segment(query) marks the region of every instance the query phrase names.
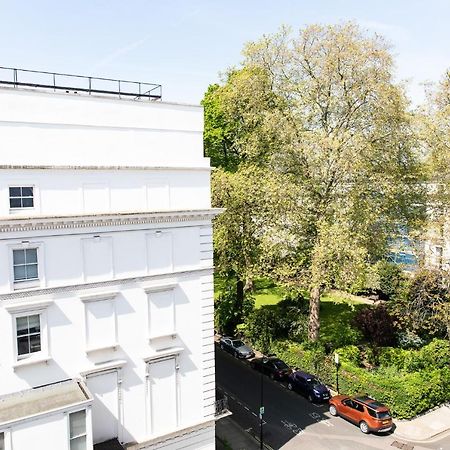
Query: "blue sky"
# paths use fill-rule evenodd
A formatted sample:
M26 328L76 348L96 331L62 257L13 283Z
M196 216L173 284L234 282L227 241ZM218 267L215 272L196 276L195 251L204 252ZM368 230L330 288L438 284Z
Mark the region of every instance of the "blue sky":
M363 27L386 36L393 45L393 51L396 55L398 79L408 79L410 96L417 105L423 98L422 82L438 80L450 65L450 0L205 0L80 0L76 1L52 0L24 0L12 1L0 0L0 65L5 66L162 83L164 100L199 103L208 85L218 80L218 74L229 66L238 64L241 58L240 53L245 42L257 39L264 33L274 33L281 24L288 24L295 29L310 23L335 23L345 20L355 20Z

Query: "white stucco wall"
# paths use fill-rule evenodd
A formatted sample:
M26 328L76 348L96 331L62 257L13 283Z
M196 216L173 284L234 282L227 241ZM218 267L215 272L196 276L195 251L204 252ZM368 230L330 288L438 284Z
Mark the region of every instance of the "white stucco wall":
M118 404L108 413L121 442L142 442L164 439L164 434L207 423L202 431L174 440L175 448L214 448L214 380L212 236L209 185L209 159L203 157L202 141L203 115L202 108L169 104L0 89L0 130L3 148L12 149L0 155L0 326L3 332L0 348L1 395L70 378L86 378L94 399L93 417L100 398L95 389L103 383L91 381L100 374L113 374L109 379L117 380L117 391L107 397ZM24 314L40 314L42 351L18 361L16 352L15 318ZM39 280L27 283L14 283L12 267L13 248L38 248ZM50 434L57 440L46 448L62 448L59 443L63 419L55 417L41 426L36 422L12 433L18 443L14 450L22 450L24 442L32 440L35 425L37 434ZM33 209L11 210L9 206L9 186L34 186L35 204ZM155 415L171 414L176 399L177 422L163 432L155 424ZM163 395L167 387L174 386L173 404L152 405L151 398ZM148 366L168 359L174 372L166 377L163 366ZM93 436L100 427L92 417ZM158 297L160 291L171 293Z

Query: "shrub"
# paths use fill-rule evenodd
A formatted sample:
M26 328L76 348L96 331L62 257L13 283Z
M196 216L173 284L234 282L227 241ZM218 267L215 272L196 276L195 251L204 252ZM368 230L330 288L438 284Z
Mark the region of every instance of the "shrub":
M353 320L353 325L360 330L368 342L376 346L387 346L395 344L395 333L394 320L384 305L379 305L376 307L370 307L364 308L357 312Z
M423 339L418 336L415 333L408 331L404 332L400 332L397 334L397 338L399 346L404 349L415 348L420 348L423 344L424 343Z
M279 327L277 311L271 307L262 307L258 309L255 309L249 317L248 317L242 330L246 338L259 350L264 353L266 353L271 349L272 340L277 336Z
M405 296L396 300L392 305L392 309L396 316L403 330L413 333L424 339L428 339L434 336L439 337L443 337L447 334L448 314L448 303L450 298L443 272L436 270L428 270L422 269L416 273L410 282Z
M401 296L406 286L406 279L399 265L385 260L382 260L376 263L376 271L378 278L378 287L377 291L382 299L389 300Z
M353 345L350 345L343 347L336 350L336 354L337 352L341 361L346 361L356 366L362 365L361 364L362 360L361 353L357 346Z
M236 289L233 283L229 282L215 301L215 309L214 320L216 329L226 334L234 334L237 325L250 314L254 307L254 298L247 292L244 296L243 303L237 302Z
M387 347L379 349L378 357L378 364L384 367L394 366L396 369L401 370L404 368L406 359L409 353L408 351L400 348Z

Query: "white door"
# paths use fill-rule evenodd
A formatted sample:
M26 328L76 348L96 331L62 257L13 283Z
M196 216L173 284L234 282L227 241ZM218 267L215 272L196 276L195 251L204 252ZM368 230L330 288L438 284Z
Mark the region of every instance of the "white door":
M167 433L175 429L177 425L177 400L176 365L175 358L171 358L166 360L155 362L149 364L150 384L151 415L152 419L152 434L159 435Z
M94 399L92 410L93 440L94 444L106 441L118 437L119 398L118 395L118 371L103 373L89 375L86 380L88 389L92 394Z

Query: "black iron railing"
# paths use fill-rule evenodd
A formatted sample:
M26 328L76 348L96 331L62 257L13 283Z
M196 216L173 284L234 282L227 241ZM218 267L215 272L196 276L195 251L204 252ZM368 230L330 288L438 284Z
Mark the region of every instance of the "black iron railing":
M162 96L162 86L159 84L104 78L49 72L19 69L0 66L0 85L5 85L14 87L35 88L47 89L55 91L64 91L68 93L83 93L123 97L130 97L137 100L141 99L160 100Z
M215 417L221 416L226 413L228 412L228 399L226 396L221 399L215 401Z

